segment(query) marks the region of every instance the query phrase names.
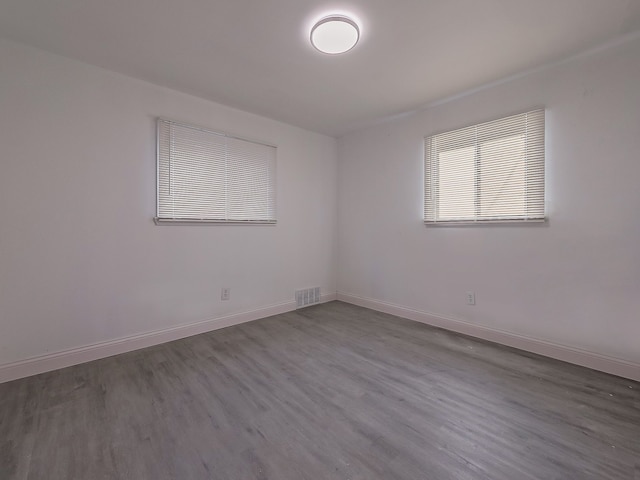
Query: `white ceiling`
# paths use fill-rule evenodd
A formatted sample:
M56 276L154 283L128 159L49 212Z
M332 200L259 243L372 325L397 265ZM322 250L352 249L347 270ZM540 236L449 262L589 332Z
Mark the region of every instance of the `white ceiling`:
M336 136L380 120L525 70L553 62L640 29L640 0L343 0L137 0L0 0L0 36L11 39L208 99L316 131ZM326 56L316 51L308 41L309 29L315 20L331 12L351 13L361 22L361 42L350 52L341 56Z

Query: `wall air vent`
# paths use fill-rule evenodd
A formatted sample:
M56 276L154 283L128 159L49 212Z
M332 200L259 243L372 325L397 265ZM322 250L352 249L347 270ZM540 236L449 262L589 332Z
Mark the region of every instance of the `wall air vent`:
M314 287L305 289L296 290L295 294L296 308L301 308L305 307L309 305L316 304L320 302L320 287Z

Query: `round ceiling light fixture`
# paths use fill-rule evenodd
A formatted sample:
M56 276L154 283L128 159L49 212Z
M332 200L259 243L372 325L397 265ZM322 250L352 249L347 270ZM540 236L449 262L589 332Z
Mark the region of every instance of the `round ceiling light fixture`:
M311 30L310 37L311 44L319 51L328 54L339 54L344 53L350 50L357 44L360 34L360 30L356 22L350 18L343 15L332 15L323 18L316 23Z

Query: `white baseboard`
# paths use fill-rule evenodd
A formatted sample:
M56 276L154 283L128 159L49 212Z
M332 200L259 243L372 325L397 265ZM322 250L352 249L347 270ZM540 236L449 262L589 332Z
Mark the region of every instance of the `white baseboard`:
M140 349L231 326L236 325L295 310L297 305L292 301L244 312L219 317L195 323L168 328L98 343L40 356L0 366L0 383L30 376L91 361ZM321 303L336 300L337 295L334 293L321 295Z
M538 354L633 380L640 381L640 364L546 341L474 324L460 320L454 319L377 300L344 293L337 293L337 299L344 302L360 306L456 332Z

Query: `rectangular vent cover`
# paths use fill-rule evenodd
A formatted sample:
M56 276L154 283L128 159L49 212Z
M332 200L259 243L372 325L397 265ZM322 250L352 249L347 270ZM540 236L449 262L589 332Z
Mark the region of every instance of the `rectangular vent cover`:
M296 308L301 308L312 304L316 304L320 302L320 287L313 287L305 289L296 290L295 294Z

